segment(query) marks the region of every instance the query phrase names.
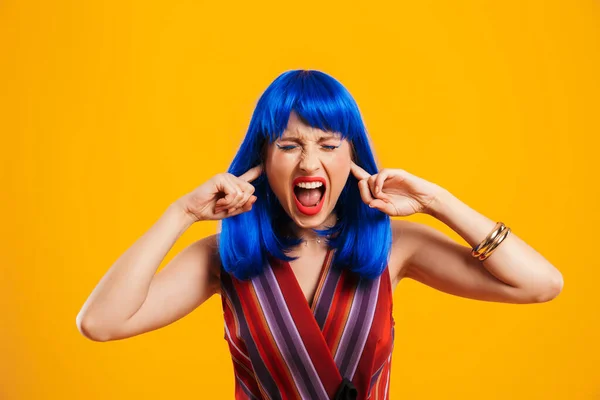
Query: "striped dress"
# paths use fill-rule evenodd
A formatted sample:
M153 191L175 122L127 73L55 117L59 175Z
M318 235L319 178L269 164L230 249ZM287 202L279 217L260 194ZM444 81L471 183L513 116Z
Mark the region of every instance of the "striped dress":
M221 268L221 293L224 318L224 337L230 349L235 377L235 399L369 399L376 400L389 398L391 360L394 343L394 321L392 315L392 288L387 267L379 277L371 280L362 278L347 269L336 268L332 262L335 249L329 249L322 266L312 308L308 303L289 263L271 257L261 274L249 280L238 280Z

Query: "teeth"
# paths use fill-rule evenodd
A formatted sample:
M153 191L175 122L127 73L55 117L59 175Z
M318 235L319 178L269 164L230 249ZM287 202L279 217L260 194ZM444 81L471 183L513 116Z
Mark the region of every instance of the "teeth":
M314 189L323 186L323 183L321 182L301 182L296 185L297 187L308 189Z

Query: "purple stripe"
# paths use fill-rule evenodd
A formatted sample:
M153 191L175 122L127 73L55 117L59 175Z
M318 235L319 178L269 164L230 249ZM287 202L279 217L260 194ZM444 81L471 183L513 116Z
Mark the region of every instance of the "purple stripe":
M235 343L232 338L228 327L226 323L225 324L225 329L227 337L232 346L236 348L243 357L249 361L251 361L247 354L242 351Z
M244 392L248 395L250 399L257 399L257 398L245 384L238 376L235 377L238 383L242 388Z
M343 362L343 365L347 365L348 368L346 372L351 380L354 375L371 329L375 313L380 286L380 277L375 280L370 281L363 299L364 303L360 310L356 323L360 326L360 330L354 329L351 338L348 340L351 347L353 343L354 350L345 353L350 357L345 357L348 362Z
M372 391L373 386L377 380L378 377L383 368L391 362L390 360L392 356L391 352L390 354L386 360L378 370L375 374L371 380L370 385L368 391L369 394L367 398L368 399L371 397ZM389 376L390 370L388 370L387 378L389 379Z
M395 337L395 328L393 324L392 323L391 332L391 341L392 345L390 349L389 355L385 362L382 365L376 372L371 379L368 392L370 393L371 390L377 379L379 374L384 366L385 366L387 362L388 363L392 362L390 361L392 356L395 343L394 341ZM370 394L369 395L368 399L370 396Z
M370 381L370 383L368 391L370 393L371 390L373 386L377 380L379 376L379 375L385 366L389 361L391 356L391 351L390 354L388 357L382 364L378 369L373 375Z
M386 375L386 385L384 391L384 400L387 398L389 399L389 388L390 370L388 370L388 372ZM391 355L390 356L391 358Z
M297 355L288 350L294 347L294 344L290 337L280 312L274 312L273 308L277 308L277 306L272 304L274 301L272 297L267 295L271 290L266 282L258 278L252 281L261 307L276 344L284 360L284 364L289 368L294 381L300 392L302 398L307 398L312 394L304 383L306 376L306 371L303 375L298 369L298 365ZM284 331L282 334L282 328Z
M279 389L271 376L262 359L249 330L241 304L230 277L226 271L222 267L221 274L221 286L225 295L229 298L240 325L240 331L242 339L246 345L258 383L263 386L269 398L281 400L281 396Z
M356 369L372 324L378 296L379 290L380 277L371 280L361 278L357 286L355 295L349 317L344 328L344 332L340 341L340 345L336 353L335 360L343 377L352 379Z
M371 390L372 386L373 386L382 370L387 363L389 359L389 356L388 359L387 358L373 375L370 382L369 391Z
M271 265L267 264L262 274L252 279L253 284L255 284L257 294L267 320L277 344L286 363L290 368L295 382L303 398L318 399L328 399L327 393L319 377L295 325L273 271Z
M324 286L316 304L315 311L315 319L321 331L323 330L328 314L330 310L337 285L341 277L341 271L332 265L329 269L325 278Z

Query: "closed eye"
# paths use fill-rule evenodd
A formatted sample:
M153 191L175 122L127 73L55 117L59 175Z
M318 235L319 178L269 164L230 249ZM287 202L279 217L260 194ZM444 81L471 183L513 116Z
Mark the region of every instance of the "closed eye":
M323 145L324 148L328 150L333 150L341 146L341 144L337 146L329 145Z
M294 149L299 146L289 145L285 146L281 146L278 144L277 143L277 147L282 150L285 151L290 151ZM322 146L325 150L332 151L340 147L341 145L341 144L336 146L332 145L324 145Z
M297 147L298 146L290 146L292 145L285 146L281 146L277 144L278 148L284 151L289 151Z

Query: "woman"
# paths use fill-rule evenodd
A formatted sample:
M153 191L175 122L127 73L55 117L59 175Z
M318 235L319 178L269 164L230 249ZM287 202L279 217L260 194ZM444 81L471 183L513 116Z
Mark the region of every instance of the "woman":
M561 273L501 222L496 223L471 209L443 188L400 169L377 169L358 107L346 89L337 80L317 70L283 72L263 93L254 112L246 136L227 173L218 174L192 192L174 202L152 228L118 259L93 291L76 319L82 335L98 341L123 339L168 325L192 311L215 293L221 294L225 321L225 335L232 357L236 381L235 398L296 399L387 399L388 393L394 334L391 293L402 278L409 277L444 292L479 300L513 303L545 302L557 296L563 286ZM180 235L194 222L221 219L221 232L192 243L155 275L157 268ZM471 245L460 245L430 226L405 220L391 220L390 216L406 216L416 213L427 213L447 224Z

